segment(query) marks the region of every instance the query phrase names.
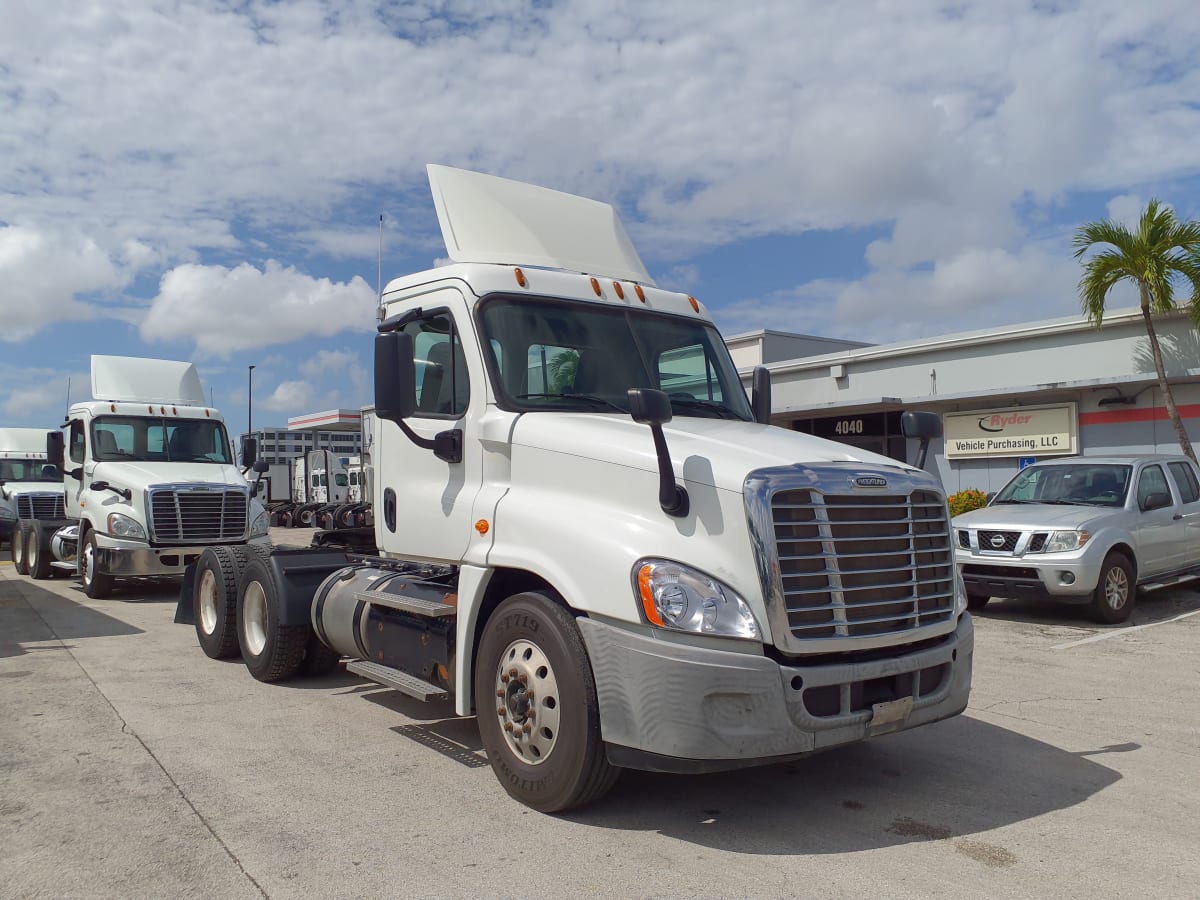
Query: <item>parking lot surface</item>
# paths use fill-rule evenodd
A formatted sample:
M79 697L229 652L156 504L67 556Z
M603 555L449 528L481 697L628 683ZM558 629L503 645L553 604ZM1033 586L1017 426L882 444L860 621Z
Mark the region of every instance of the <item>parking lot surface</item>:
M239 662L213 662L200 653L192 627L173 624L177 584L167 581L135 583L106 600L90 601L69 577L34 583L0 562L0 897L726 896L921 897L933 896L1195 897L1200 878L1200 591L1178 590L1144 598L1128 627L1099 628L1081 610L996 601L977 618L975 684L969 711L953 720L785 765L694 778L627 772L610 795L593 806L561 816L544 816L510 801L488 768L473 719L455 719L450 704L424 705L338 670L324 678L268 685L252 680Z

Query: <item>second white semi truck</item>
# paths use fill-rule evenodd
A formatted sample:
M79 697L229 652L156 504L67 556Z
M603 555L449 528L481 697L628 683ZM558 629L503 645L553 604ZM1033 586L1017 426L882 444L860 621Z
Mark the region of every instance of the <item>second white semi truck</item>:
M64 501L61 471L47 458L46 431L33 428L0 428L0 543L9 540L13 559L18 571L24 572L24 542L16 539L20 520L61 518L64 514Z
M476 715L483 745L499 782L514 798L540 811L564 810L602 796L623 768L696 773L769 763L945 719L965 709L971 684L973 628L955 566L946 496L934 477L917 467L771 425L768 372L757 370L750 400L707 310L694 297L655 288L612 208L606 204L477 173L430 166L430 182L451 265L393 280L383 291L374 355L375 407L370 451L375 548L366 554L325 547L275 552L232 572L207 551L196 568L195 586L215 570L238 587L219 615L253 676L266 681L326 670L344 655L350 671L421 699L451 697L459 715ZM905 433L924 442L941 430L937 418L906 412ZM197 608L186 578L180 613Z
M50 464L64 474L57 490L63 502L51 516L37 509L17 522L24 569L35 578L47 578L56 570L78 574L88 597L99 598L109 594L118 578L182 574L206 546L256 544L269 549L267 514L236 464L221 414L207 404L193 363L115 356L91 357L92 399L71 405L61 431L43 435L43 448ZM253 441L246 448L253 463Z

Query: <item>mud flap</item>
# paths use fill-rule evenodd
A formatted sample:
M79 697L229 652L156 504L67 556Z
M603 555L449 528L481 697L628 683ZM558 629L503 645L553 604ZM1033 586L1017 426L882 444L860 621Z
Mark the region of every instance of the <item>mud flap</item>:
M196 563L192 562L186 566L180 590L180 594L174 619L174 623L178 624L195 625L194 608L194 586Z

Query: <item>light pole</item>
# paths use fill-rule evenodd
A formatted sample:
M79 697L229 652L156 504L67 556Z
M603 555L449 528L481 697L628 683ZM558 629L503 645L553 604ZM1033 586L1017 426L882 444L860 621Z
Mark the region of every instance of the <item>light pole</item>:
M248 365L248 417L247 434L252 437L252 402L253 380L253 371L256 365Z

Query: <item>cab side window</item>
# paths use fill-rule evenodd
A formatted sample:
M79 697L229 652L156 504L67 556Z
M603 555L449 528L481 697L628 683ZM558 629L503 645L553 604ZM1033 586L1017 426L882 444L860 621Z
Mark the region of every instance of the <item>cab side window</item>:
M1191 504L1200 501L1200 485L1192 466L1185 462L1170 462L1168 466L1173 476L1184 504Z
M404 326L404 332L413 336L416 373L417 416L457 418L462 416L467 408L470 391L469 379L460 334L450 313L443 311L429 314Z
M82 420L76 420L71 423L68 440L69 448L69 457L72 462L82 464L85 457L85 430Z
M1138 483L1138 498L1139 508L1146 509L1146 502L1152 493L1166 493L1169 498L1170 494L1164 473L1159 465L1151 465L1143 469Z

